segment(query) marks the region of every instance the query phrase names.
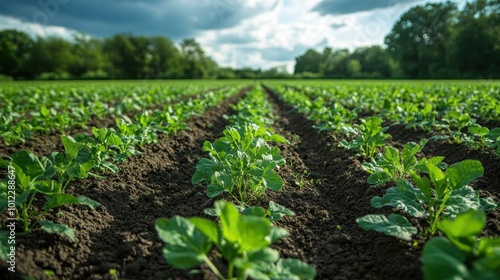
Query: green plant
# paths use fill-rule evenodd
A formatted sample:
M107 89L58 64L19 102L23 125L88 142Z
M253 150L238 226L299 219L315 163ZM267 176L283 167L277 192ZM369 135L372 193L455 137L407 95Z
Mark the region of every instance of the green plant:
M250 277L254 279L310 279L315 278L316 270L307 264L295 259L281 259L277 251L268 246L289 234L285 229L273 226L268 218L248 215L240 215L236 207L230 203L223 201L219 201L214 204L220 220L220 225L208 219L195 217L187 219L179 216L175 216L169 219L161 218L156 221L155 227L160 237L166 244L163 250L164 257L168 263L177 268L189 269L205 262L219 279L246 279ZM227 262L228 266L227 273L227 278L222 274L208 257L210 250L214 244L220 254Z
M240 213L244 215L248 215L260 217L264 217L269 218L272 223L279 220L285 216L292 216L296 214L294 212L279 204L272 201L270 201L267 210L259 206L253 206L237 205L236 207ZM211 216L218 216L219 214L215 208L204 208L204 213Z
M474 191L468 184L483 174L483 168L480 162L475 160L466 160L454 164L448 167L445 172L441 171L437 165L442 158L435 160L429 160L426 165L429 177L412 174L417 187L413 186L409 181L403 179L397 181L397 186L389 188L383 197L374 197L371 201L371 205L376 208L380 208L384 206L390 206L416 218L427 217L429 224L424 233L427 237L436 233L437 226L443 215L453 218L462 213L471 209L490 210L496 208L497 204L490 198L479 198L479 191ZM412 234L416 234L416 229L410 224L406 218L398 214L391 214L388 219L383 215L367 215L355 220L363 229L377 231L406 240L410 240Z
M47 221L42 221L43 217L51 210L67 204L81 204L86 205L93 209L97 208L101 204L84 196L76 197L72 195L63 193L63 186L59 182L50 179L54 176L56 170L49 159L45 157L39 157L26 150L22 150L11 155L11 162L0 160L0 167L8 169L9 165L14 170L16 187L13 191L4 181L0 186L0 212L9 208L9 216L15 216L17 221L22 222L24 232L28 232L32 230L35 225L40 224L42 229L50 233L57 232L65 234L73 241L75 240L73 231L65 225L61 224L57 224ZM33 203L38 193L45 197L46 201L42 209L38 209ZM13 211L11 201L15 191L15 206Z
M422 258L424 277L427 280L450 279L500 279L500 237L492 237L478 238L487 223L484 211L475 211L473 210L460 215L453 221L446 219L438 223L438 229L447 236L445 237L440 236L430 239L425 245L423 251Z
M365 119L361 119L361 124L356 127L356 131L359 136L351 141L342 140L339 145L340 146L352 150L359 152L363 155L368 157L373 158L376 152L376 147L382 146L386 143L386 139L391 137L390 135L384 133L389 127L382 127L383 120L379 117L373 116Z
M419 144L412 142L405 143L403 150L401 151L389 145L385 147L384 153L378 155L377 159L371 158L369 162L364 162L362 165L363 169L371 174L368 179L369 184L377 185L377 186L391 181L395 182L400 179L411 178L411 173L416 171L422 167L415 155L416 153L420 152L427 142L427 139L422 139Z
M92 155L84 149L82 144L77 142L71 136L62 135L61 138L65 149L65 153L55 152L52 153L49 158L55 171L55 176L57 180L62 186L61 191L64 191L71 180L76 179L86 178L89 172L95 165L92 159Z
M236 125L226 128L223 132L223 136L213 143L206 141L203 146L203 150L209 152L210 158L203 158L196 164L196 172L192 178L192 184L205 183L209 183L207 190L207 195L212 198L224 192L228 192L239 204L246 204L254 198L262 196L266 189L277 191L281 190L283 182L280 176L275 172L275 168L284 164L285 160L281 156L277 147L271 147L266 141L280 142L283 143L287 140L277 134L272 134L264 128L257 125L248 123L241 125Z

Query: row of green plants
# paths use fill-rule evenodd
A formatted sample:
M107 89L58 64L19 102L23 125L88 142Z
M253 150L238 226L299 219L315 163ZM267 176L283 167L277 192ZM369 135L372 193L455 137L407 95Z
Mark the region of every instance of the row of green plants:
M117 162L122 162L129 157L140 153L140 147L157 141L159 133L169 134L187 128L185 121L194 115L202 114L205 110L216 105L230 96L238 92L239 88L234 88L200 94L193 99L189 99L170 105L163 111L146 111L135 116L135 122L128 119L117 119L117 131L113 128L93 128L92 135L79 134L74 137L62 135L61 139L64 146L64 152L54 152L47 156L38 156L28 150L21 150L9 156L9 160L0 160L0 168L15 171L6 181L0 182L0 211L8 210L9 216L13 217L22 224L23 232L28 233L38 225L43 230L50 233L59 233L68 237L71 241L76 242L75 231L66 225L54 223L43 218L52 210L68 204L84 204L93 209L98 207L100 203L83 196L76 197L64 192L71 181L86 178L90 176L101 178L108 172L118 172ZM0 231L0 247L1 257L5 258L8 246L7 241L7 231ZM35 202L46 199L46 203L42 206ZM15 184L15 190L10 188Z
M248 205L261 200L266 190L280 191L284 183L275 170L285 163L278 148L271 146L269 142L288 142L285 138L273 132L271 126L273 119L271 108L261 87L257 86L233 108L236 113L226 118L231 122L223 132L221 137L213 143L206 141L203 146L203 150L209 153L209 157L200 159L196 166L196 171L192 178L192 183L205 185L207 196L213 198L226 194L235 204L222 200L216 201L213 208L204 209L206 214L217 217L217 222L210 219L194 217L188 219L178 216L167 219L163 218L157 220L156 228L160 237L166 244L163 250L166 261L176 268L187 269L206 263L218 279L313 279L317 271L308 264L296 259L280 258L278 251L270 247L275 242L289 235L287 230L273 224L281 218L295 214L290 210L271 201L268 208ZM213 263L208 256L214 246L217 250L217 256L227 262L227 273L222 273Z
M369 184L376 186L396 185L387 189L383 197L375 196L370 203L375 208L390 207L396 212L387 216L380 214L372 214L361 217L356 220L359 226L365 230L373 230L405 240L413 240L413 236L419 235L427 239L422 256L424 275L426 279L497 279L500 275L500 263L498 257L500 250L500 238L496 237L479 239L478 237L485 225L485 211L490 211L500 206L490 197L483 198L469 184L483 175L484 171L481 163L476 160L465 160L449 166L443 162L444 158L440 156L429 158L417 159L417 155L427 143L428 139L422 139L419 143L409 142L400 150L387 144L386 139L392 137L384 132L388 129L381 125L385 122L376 116L357 119L358 124L332 129L344 133L343 137L351 134L356 135L350 141L342 140L338 146L355 151L365 161L362 166L370 175L367 180ZM283 100L322 125L330 119L328 113L323 120L318 111L318 104L324 104L320 98L313 101L306 95L294 90L285 89L279 92ZM421 221L425 225L421 233L405 216L398 213L403 213ZM435 237L438 232L441 236Z
M114 83L110 85L88 84L84 86L69 84L34 86L28 85L24 86L0 86L0 102L2 106L0 110L0 137L5 144L12 145L24 141L37 135L47 134L54 131L65 133L71 128L76 127L86 128L89 121L103 119L109 116L122 116L127 113L138 111L157 106L156 104L163 104L172 102L178 99L204 91L209 91L211 84L206 85L190 86L171 84L165 86L155 85L137 85Z
M311 117L321 121L318 125L320 129L332 131L349 131L349 124L357 114L374 112L373 114L383 118L392 125L402 124L408 129L418 129L434 135L433 139L444 139L454 143L463 144L475 149L494 152L500 158L500 127L491 129L481 124L487 122L498 123L500 119L500 93L499 88L493 84L459 84L455 87L448 84L429 85L424 83L410 84L399 84L368 83L333 86L329 84L306 85L289 86L277 85L277 92L299 92L305 97L310 98L308 106L302 107L311 113Z

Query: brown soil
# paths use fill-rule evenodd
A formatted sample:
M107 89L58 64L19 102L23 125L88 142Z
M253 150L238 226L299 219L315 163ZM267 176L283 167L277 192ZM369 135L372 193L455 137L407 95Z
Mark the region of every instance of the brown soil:
M56 275L55 279L111 279L108 269L116 269L120 279L216 279L203 264L196 275L174 269L164 261L161 252L162 244L153 228L156 218L177 215L188 217L202 215L203 208L210 206L213 201L206 197L204 187L192 187L191 180L198 159L208 156L201 149L204 141L218 138L227 123L221 115L233 113L228 105L236 102L241 94L225 101L220 107L209 110L202 116L193 118L189 123L190 130L181 132L171 137L161 137L159 143L146 147L143 154L133 158L120 166L120 172L100 180L88 179L72 183L69 188L70 193L84 195L103 203L95 212L76 206L64 206L61 215L51 213L50 219L74 227L79 242L73 245L63 236L45 234L38 229L28 236L18 236L17 253L19 274L1 275L6 269L0 265L0 279L19 279L22 272L36 279L49 279L42 271L51 269ZM268 192L259 204L264 206L271 200L283 205L295 212L295 216L282 219L276 223L290 231L290 236L273 245L285 257L298 258L316 267L318 274L317 279L422 279L420 257L423 243L416 246L379 233L364 231L356 225L355 219L367 214L390 213L390 209L375 209L370 206L372 196L383 194L384 189L370 187L366 182L368 174L362 170L360 159L350 152L337 147L339 141L331 134L318 132L311 127L313 123L278 100L272 92L268 92L277 117L273 128L289 140L290 144L278 144L287 162L279 171L286 184L280 193ZM485 176L473 185L499 199L500 161L475 151L457 150L457 146L446 147L443 143L437 142L424 148L425 156L444 155L450 163L467 158L480 158L485 167ZM499 211L488 214L487 235L500 235ZM401 132L401 138L418 140L418 133L410 137L412 131ZM420 229L424 221L412 220ZM392 135L395 144L400 136ZM225 264L216 263L223 271Z

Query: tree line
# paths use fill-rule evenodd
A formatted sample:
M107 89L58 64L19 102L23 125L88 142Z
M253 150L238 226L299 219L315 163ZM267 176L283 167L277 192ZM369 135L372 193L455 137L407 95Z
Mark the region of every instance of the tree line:
M500 78L500 0L476 0L467 4L461 11L454 2L430 3L413 7L403 14L394 24L390 32L385 37L385 46L375 46L363 47L352 50L326 47L321 52L311 48L296 58L294 74L286 73L285 67L275 67L267 70L247 68L235 69L228 67L221 67L207 55L200 44L194 39L184 39L178 47L171 39L161 36L138 36L130 34L118 34L108 38L100 39L77 33L70 41L55 36L31 38L27 33L15 30L0 30L0 78L29 79L176 79L229 78Z
M327 46L321 53L311 48L296 59L295 73L304 77L350 78L500 78L500 0L476 0L465 5L461 11L454 2L430 3L413 7L403 14L394 24L391 31L385 37L385 47L375 46L358 48L351 52L347 49L335 50Z

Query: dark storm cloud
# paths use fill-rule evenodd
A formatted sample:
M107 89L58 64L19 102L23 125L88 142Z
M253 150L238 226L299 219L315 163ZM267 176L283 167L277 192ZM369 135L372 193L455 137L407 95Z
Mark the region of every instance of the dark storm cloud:
M323 0L311 10L317 12L321 15L341 15L354 13L358 12L369 11L381 8L388 8L396 5L402 3L406 3L413 2L416 0Z
M217 30L236 26L244 19L252 17L266 9L272 8L272 5L268 4L262 6L246 7L243 0L198 0L194 1L170 0L133 1L129 0L87 0L83 1L71 0L17 0L15 1L0 1L0 13L9 16L28 22L60 26L88 33L95 36L109 36L113 34L124 32L131 32L135 34L154 35L165 35L176 39L195 35L199 30Z

